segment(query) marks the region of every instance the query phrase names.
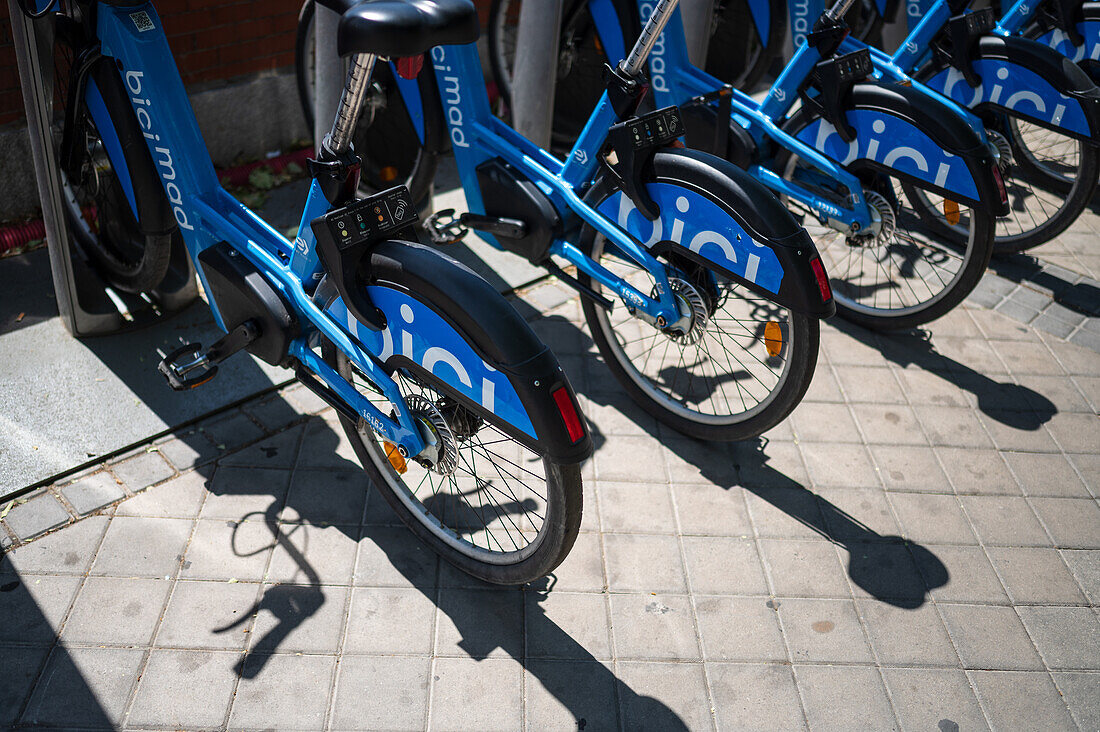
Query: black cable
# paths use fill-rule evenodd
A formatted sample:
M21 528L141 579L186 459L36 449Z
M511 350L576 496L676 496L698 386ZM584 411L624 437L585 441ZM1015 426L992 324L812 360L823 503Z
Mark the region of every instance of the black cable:
M32 10L27 6L31 0L18 0L20 8L25 16L33 20L39 19L48 15L57 3L57 0L49 0L47 5L43 10L39 11Z

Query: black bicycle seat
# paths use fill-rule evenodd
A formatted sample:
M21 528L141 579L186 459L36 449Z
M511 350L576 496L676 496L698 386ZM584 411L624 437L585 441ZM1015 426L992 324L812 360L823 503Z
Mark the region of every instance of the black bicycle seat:
M440 45L454 45L472 43L478 39L480 28L476 11L471 0L317 0L320 4L341 14L338 29L338 52L342 56L358 53L369 53L390 57L414 56Z

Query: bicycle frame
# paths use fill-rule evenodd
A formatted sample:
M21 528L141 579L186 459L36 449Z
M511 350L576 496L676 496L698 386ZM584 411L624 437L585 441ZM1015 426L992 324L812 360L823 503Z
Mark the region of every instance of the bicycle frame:
M1051 28L1034 40L1052 48L1076 63L1088 60L1100 63L1100 16L1085 17L1084 22L1077 24L1084 41L1083 45L1075 45L1069 34L1059 28ZM1042 5L1042 0L1017 0L1002 17L998 23L998 31L1008 35L1020 35L1036 17Z
M322 275L310 221L331 209L316 180L311 187L296 241L292 243L225 191L218 181L158 17L151 3L124 7L99 4L96 30L103 54L115 60L191 258L198 264L201 252L224 241L249 260L285 298L301 322L302 334L291 342L288 354L351 407L363 422L414 457L427 446L407 408L397 386L381 364L395 351L431 372L441 363L457 375L456 390L536 439L531 422L507 376L493 369L439 316L418 301L387 288L368 288L379 307L402 313L404 324L393 316L383 331L374 332L356 322L338 300L325 311L310 297ZM333 342L393 405L395 416L385 415L309 347L321 336ZM97 128L110 138L111 122L92 84L87 104ZM104 144L124 187L128 186L125 163L107 139ZM212 296L209 304L220 327L227 328ZM196 266L205 289L211 291L201 266Z

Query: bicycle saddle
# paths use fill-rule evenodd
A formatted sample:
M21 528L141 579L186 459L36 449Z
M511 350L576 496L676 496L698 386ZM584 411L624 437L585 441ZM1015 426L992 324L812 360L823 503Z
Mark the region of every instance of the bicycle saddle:
M479 35L479 21L472 0L319 0L320 4L341 14L337 38L338 52L342 56L358 53L369 53L391 57L402 57L420 54L435 46L464 44L476 41Z

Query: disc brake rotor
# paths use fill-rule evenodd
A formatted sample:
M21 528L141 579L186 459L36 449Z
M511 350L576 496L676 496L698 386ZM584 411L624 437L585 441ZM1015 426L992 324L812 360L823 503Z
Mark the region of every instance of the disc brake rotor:
M863 232L854 236L848 236L847 241L850 246L882 246L893 240L896 231L897 219L894 209L884 196L876 191L864 190L863 195L866 202L874 211L877 217L872 226Z
M670 288L682 310L686 310L690 315L690 323L686 329L677 331L669 330L665 334L672 340L684 346L697 344L702 338L706 331L710 321L710 311L706 300L696 287L687 281L677 277L669 277Z
M999 153L998 166L1002 173L1006 173L1013 163L1013 155L1011 146L1006 136L996 131L987 129L986 131L988 139L994 144Z
M458 467L457 439L447 422L435 404L423 396L414 394L404 398L412 416L426 426L435 444L430 440L424 452L413 459L431 471L444 476L452 475Z

